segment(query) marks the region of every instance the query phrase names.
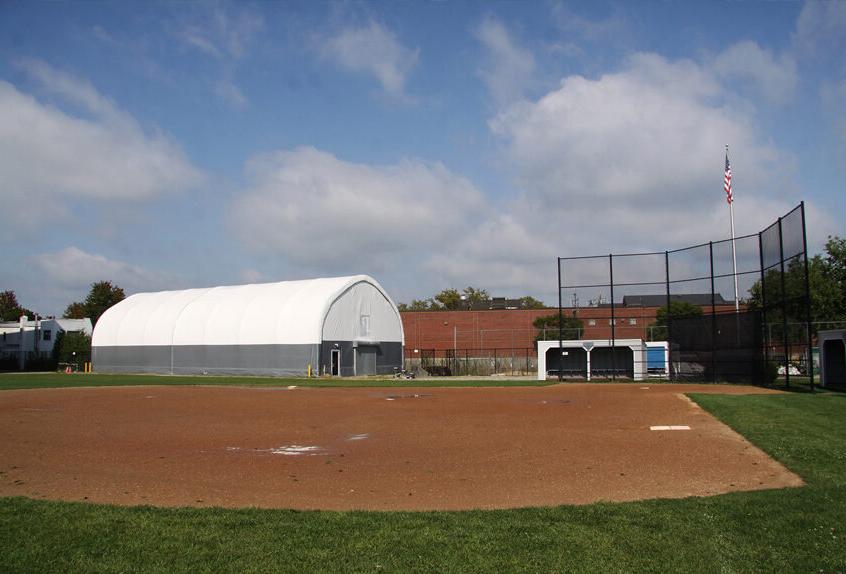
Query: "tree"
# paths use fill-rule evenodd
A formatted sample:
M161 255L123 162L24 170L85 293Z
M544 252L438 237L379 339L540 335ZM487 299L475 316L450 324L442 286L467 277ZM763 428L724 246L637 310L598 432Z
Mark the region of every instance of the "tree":
M668 320L679 320L702 316L703 312L701 307L684 301L671 301L669 307L665 306L660 308L656 313L656 320L651 331L651 340L665 340L668 336L668 332L667 328Z
M700 316L703 314L700 306L683 301L671 301L669 307L665 306L660 308L656 313L656 325L667 325L668 316L674 319L682 319Z
M468 286L460 292L456 289L452 288L445 289L435 295L430 304L429 308L432 310L459 310L469 308L474 304L484 303L490 301L490 297L487 290Z
M490 301L490 297L486 289L479 289L469 286L463 289L463 299L466 304L483 303Z
M0 292L0 320L7 321L17 321L23 314L31 318L35 315L33 312L19 305L15 292L11 290Z
M839 316L846 316L846 284L846 240L837 236L829 236L828 240L825 246L825 254L823 272L828 276L827 278L837 283L841 294L840 300L841 306Z
M542 309L546 307L543 302L534 298L530 296L525 296L520 298L521 306L522 309Z
M436 311L469 309L475 306L482 306L491 301L490 293L485 289L469 286L459 291L453 288L444 289L433 297L428 299L420 300L415 299L409 304L401 303L397 304L399 311L425 311L429 310ZM542 302L529 296L519 298L521 309L542 309L547 307Z
M80 318L89 317L92 322L95 326L100 317L108 308L121 301L125 298L125 294L122 288L112 284L110 281L101 281L92 284L89 293L83 302L75 302L70 304L65 311L65 316L71 318ZM82 317L78 316L82 311Z
M457 310L461 309L462 303L461 295L458 290L451 288L443 290L434 296L434 300L432 309L443 310Z
M559 336L559 315L556 313L550 315L538 317L533 321L533 325L538 331L535 341L557 339ZM562 316L561 327L561 336L565 339L570 340L581 339L583 331L583 324L581 320L575 317L569 316Z
M76 302L69 304L63 314L63 318L76 319L81 319L86 317L86 308L84 304L80 302Z
M82 332L76 332L72 331L68 332L60 331L55 342L53 353L55 362L60 363L74 363L79 364L91 361L91 337Z
M810 299L811 323L822 323L846 320L846 240L835 236L828 239L825 248L825 255L818 254L808 259L808 284ZM805 303L805 275L804 260L793 259L786 266L784 277L784 294L782 290L780 268L769 269L764 278L765 290L762 290L760 281L755 282L749 290L750 296L747 303L751 309L762 309L765 302L767 306L767 323L778 324L782 322L782 299L789 323L802 323L806 322Z

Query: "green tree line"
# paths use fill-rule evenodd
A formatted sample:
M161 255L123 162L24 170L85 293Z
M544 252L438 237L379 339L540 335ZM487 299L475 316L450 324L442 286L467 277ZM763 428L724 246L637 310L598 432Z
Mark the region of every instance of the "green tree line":
M846 321L846 239L835 236L828 238L823 252L808 259L808 280L810 299L810 318L815 330L819 324ZM783 321L785 311L788 323L803 323L807 320L805 309L805 268L804 259L794 258L785 265L783 288L780 267L771 268L764 276L763 285L759 279L750 289L750 296L746 303L753 309L766 309L766 319L768 323L777 323Z
M468 309L472 306L490 302L491 298L487 290L469 286L460 291L454 288L448 288L441 291L432 297L425 299L413 299L410 304L402 303L397 304L399 311L440 311ZM519 297L521 309L545 309L544 303L530 296Z

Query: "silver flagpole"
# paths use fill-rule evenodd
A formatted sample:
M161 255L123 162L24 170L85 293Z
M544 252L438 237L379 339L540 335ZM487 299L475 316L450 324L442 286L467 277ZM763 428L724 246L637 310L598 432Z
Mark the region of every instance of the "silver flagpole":
M733 190L732 193L731 200L729 203L730 209L731 231L733 265L734 290L736 312L739 312L739 298L737 274L736 249L735 240L735 229L733 209ZM728 144L726 144L726 156L728 159Z

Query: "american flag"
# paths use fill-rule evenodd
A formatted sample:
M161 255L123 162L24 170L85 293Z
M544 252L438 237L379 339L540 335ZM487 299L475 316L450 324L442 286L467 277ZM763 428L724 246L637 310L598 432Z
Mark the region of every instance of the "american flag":
M733 197L731 185L731 181L732 177L730 164L728 154L726 154L725 168L724 181L724 190L727 195L727 200L728 204L733 204Z

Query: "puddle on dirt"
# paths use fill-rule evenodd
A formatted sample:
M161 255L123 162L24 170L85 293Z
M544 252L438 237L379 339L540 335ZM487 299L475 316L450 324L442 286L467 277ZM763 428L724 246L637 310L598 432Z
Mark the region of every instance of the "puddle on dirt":
M286 445L279 447L265 450L262 452L269 452L273 454L289 456L311 456L325 454L325 449L319 446L307 445Z
M567 399L549 399L547 400L543 400L539 401L539 404L571 404L571 400Z
M328 454L324 448L316 445L302 445L292 444L266 449L255 448L250 450L257 453L268 453L276 455L293 456L309 456L324 455ZM241 447L233 446L224 447L227 452L234 452L246 450Z
M351 435L345 439L348 441L358 441L365 440L369 438L369 433L363 433L361 434Z

